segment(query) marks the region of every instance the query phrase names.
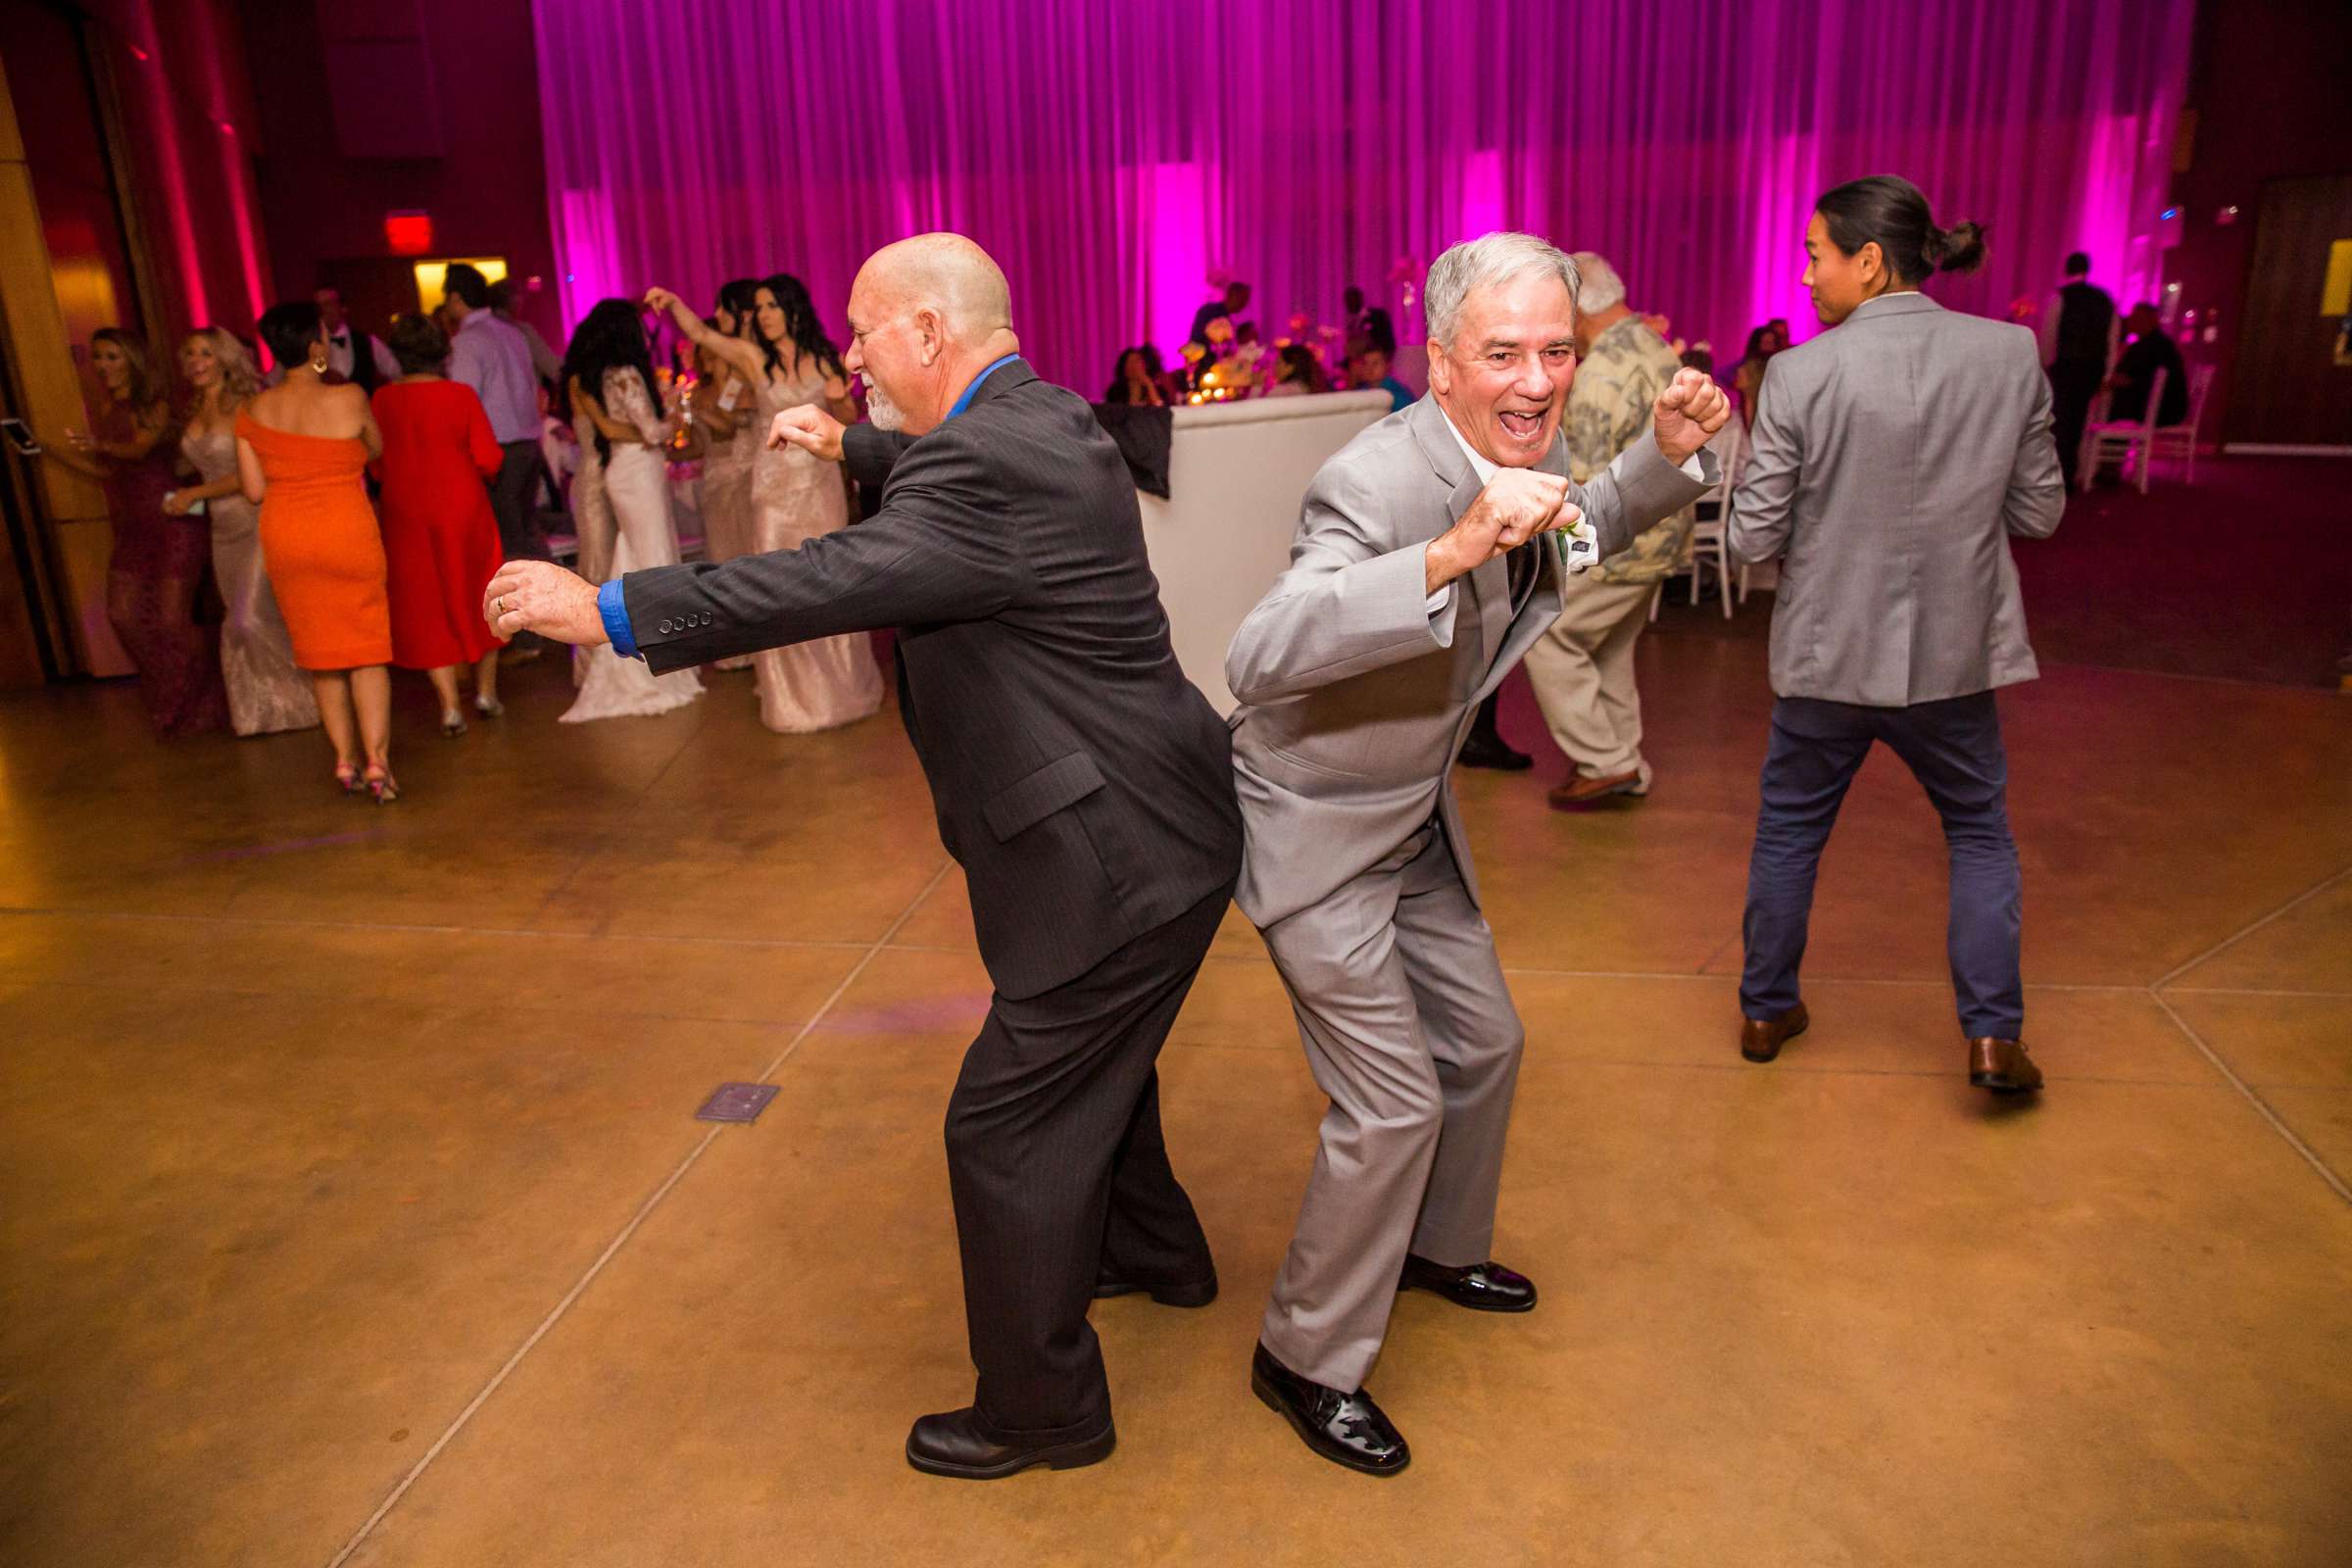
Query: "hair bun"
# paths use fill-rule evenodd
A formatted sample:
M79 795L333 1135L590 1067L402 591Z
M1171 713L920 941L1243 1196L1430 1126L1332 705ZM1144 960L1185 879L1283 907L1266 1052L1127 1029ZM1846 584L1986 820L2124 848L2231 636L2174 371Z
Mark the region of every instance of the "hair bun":
M1967 273L1976 270L1984 263L1985 252L1984 225L1971 221L1961 223L1948 230L1932 229L1925 249L1927 260L1939 270Z

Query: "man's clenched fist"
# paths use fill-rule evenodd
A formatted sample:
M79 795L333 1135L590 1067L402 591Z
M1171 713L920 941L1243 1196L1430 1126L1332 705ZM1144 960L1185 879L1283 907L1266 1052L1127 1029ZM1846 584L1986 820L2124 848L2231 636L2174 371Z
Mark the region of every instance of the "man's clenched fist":
M1457 522L1426 548L1426 591L1431 593L1548 529L1574 526L1582 513L1566 501L1568 481L1562 476L1528 468L1499 469Z

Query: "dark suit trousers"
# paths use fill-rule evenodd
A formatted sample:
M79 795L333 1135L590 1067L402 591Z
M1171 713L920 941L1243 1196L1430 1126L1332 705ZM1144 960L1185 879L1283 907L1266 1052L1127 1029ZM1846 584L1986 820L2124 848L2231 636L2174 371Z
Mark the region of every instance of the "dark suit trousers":
M984 1430L996 1441L1063 1441L1098 1432L1109 1414L1108 1389L1097 1338L1086 1318L1099 1276L1149 1285L1192 1283L1213 1277L1213 1263L1196 1213L1170 1166L1160 1128L1155 1059L1228 906L1229 885L1167 924L1135 939L1072 982L1017 1002L999 996L968 1054L950 1102L946 1132L949 1169L961 1255L970 1348L979 1375L975 1402Z
M503 459L499 472L491 486L491 500L507 560L547 559L547 549L532 527L530 502L542 458L538 442L529 440L502 444Z
M2106 378L2107 368L2102 361L2059 361L2049 367L2053 405L2053 434L2067 486L2071 491L2077 479L2078 461L2090 408Z
M1884 743L1908 766L1941 816L1949 857L1948 956L1963 1031L1970 1037L2020 1038L2024 1026L2020 959L2022 881L2005 807L2006 763L1994 695L1985 693L1900 708L1872 708L1802 698L1780 698L1774 709L1744 915L1745 963L1740 996L1745 1017L1772 1018L1795 1004L1817 868L1845 792L1876 740Z

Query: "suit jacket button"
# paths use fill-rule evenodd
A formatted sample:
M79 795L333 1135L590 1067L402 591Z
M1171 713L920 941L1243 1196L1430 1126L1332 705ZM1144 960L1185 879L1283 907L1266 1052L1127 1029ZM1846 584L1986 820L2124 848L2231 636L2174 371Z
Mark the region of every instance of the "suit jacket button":
M675 629L674 621L665 619L660 623L658 630L662 634L666 635L672 633Z
M710 612L704 612L701 617L701 624L705 626L709 626L712 624L713 617Z

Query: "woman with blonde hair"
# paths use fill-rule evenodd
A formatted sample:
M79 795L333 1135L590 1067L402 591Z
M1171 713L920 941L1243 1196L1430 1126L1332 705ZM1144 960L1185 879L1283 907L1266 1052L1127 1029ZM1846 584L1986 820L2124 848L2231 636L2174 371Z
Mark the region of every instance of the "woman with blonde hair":
M64 450L50 445L44 455L105 485L114 533L107 596L108 622L137 669L142 700L157 733L169 738L220 727L227 717L214 639L193 613L209 546L203 522L169 514L162 504L176 482L178 456L170 439L173 425L162 378L155 373L146 343L118 327L93 332L88 360L105 400L90 431L68 430Z
M310 681L296 665L288 632L266 572L257 508L243 496L237 466L235 421L262 386L257 367L242 342L221 327L201 327L189 333L179 346L179 370L194 395L178 450L201 482L176 489L164 498L163 509L168 515L199 517L209 523L212 568L226 612L220 629L220 659L232 727L241 737L308 727L320 722Z

